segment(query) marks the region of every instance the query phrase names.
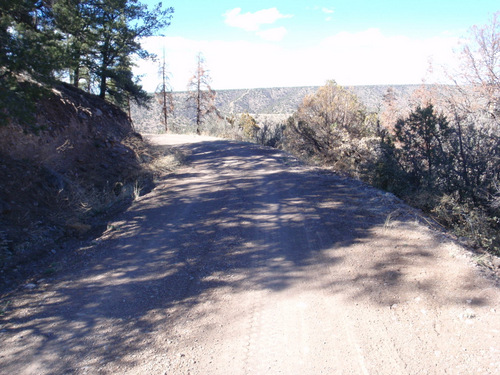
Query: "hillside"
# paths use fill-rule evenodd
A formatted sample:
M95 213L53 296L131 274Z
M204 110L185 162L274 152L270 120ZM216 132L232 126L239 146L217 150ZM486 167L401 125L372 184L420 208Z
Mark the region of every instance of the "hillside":
M253 115L276 122L281 122L295 112L305 96L316 92L319 87L289 87L228 90L218 90L216 98L216 107L223 116L235 115L247 112ZM348 88L356 94L369 111L375 112L379 110L384 96L388 89L392 88L397 98L405 103L420 85L377 85L375 86L353 86ZM163 131L163 126L161 122L160 105L153 100L149 108L139 108L133 105L131 115L137 131L148 133L155 133ZM174 92L173 96L174 104L174 113L171 117L171 128L176 132L182 132L191 121L194 113L186 106L187 92Z
M129 201L135 183L141 182L145 188L149 178L145 172L141 155L145 146L140 135L134 133L126 114L117 107L69 85L61 84L53 89L38 103L35 122L25 126L14 122L0 128L0 290L12 280L22 276L22 264L29 263L47 254L54 256L65 241L72 238L82 238L103 226L102 217L114 211L118 204Z
M222 90L217 92L216 105L222 113L240 113L247 112L257 114L292 114L302 102L303 98L307 95L315 93L319 87L312 86L310 87L292 87L270 88L238 90ZM369 111L377 111L387 90L392 87L397 96L405 99L409 97L414 90L420 86L416 85L402 85L398 86L380 85L375 86L351 86L347 88L356 94Z

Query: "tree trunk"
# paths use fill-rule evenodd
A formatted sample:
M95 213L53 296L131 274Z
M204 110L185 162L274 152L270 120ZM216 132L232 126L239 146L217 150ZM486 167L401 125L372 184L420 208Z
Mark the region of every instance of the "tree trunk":
M74 71L73 80L73 86L77 87L77 88L79 87L80 73L80 67L78 64Z
M197 92L197 134L200 135L201 133L200 127L202 118L202 108L201 82L201 78L199 72L198 73Z
M103 99L105 99L107 88L107 69L109 65L108 60L108 53L106 52L108 49L109 41L106 40L101 50L100 49L101 64L99 73L100 83L100 90L99 97Z
M167 101L166 84L166 80L165 63L165 59L163 62L162 75L163 83L162 87L163 101L163 108L164 122L165 132L168 132L167 112Z
M100 90L99 97L103 99L105 99L105 98L107 87L106 77L103 73L100 78Z
M459 148L461 169L462 178L467 190L470 188L470 183L468 173L468 163L467 156L464 150L463 141L462 127L461 120L456 117L457 128L457 132L459 144ZM462 194L461 190L460 189L459 192L461 196ZM462 195L461 198L463 199Z

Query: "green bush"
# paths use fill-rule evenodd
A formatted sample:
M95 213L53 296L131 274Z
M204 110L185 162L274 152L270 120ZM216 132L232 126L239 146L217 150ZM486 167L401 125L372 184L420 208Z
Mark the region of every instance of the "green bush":
M500 219L483 208L474 205L470 203L460 203L458 199L450 195L443 195L432 211L438 221L447 227L451 228L457 236L469 238L474 246L484 248L492 253L500 256Z

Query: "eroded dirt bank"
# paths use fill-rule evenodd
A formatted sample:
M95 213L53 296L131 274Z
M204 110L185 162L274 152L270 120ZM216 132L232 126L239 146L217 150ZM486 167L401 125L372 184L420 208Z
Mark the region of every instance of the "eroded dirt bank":
M31 265L35 261L43 262L45 258L55 252L62 253L64 242L86 237L91 233L98 231L105 221L104 217L129 201L135 184L147 186L153 178L146 168L150 157L141 136L134 132L127 115L116 106L67 84L61 84L44 94L37 104L36 112L30 120L25 122L13 120L0 126L0 293L14 287L18 282L42 267Z
M430 230L419 221L415 213L390 195L385 195L356 182L300 165L280 152L238 142L166 135L151 138L158 144L175 144L188 154L188 165L163 181L153 192L141 198L111 226L110 230L87 247L74 250L82 260L77 267L30 285L11 298L0 326L0 372L7 374L362 374L500 374L500 293L493 283L482 277L463 249L440 233Z

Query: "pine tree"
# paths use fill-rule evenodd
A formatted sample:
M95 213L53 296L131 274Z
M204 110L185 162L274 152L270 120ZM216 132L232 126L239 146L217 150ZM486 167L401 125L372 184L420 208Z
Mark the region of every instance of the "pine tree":
M0 0L0 122L4 122L10 117L21 119L33 111L35 102L41 91L41 84L50 83L64 72L69 72L73 85L79 86L81 77L85 77L87 89L91 91L93 82L98 82L99 94L102 98L108 97L120 105L132 98L140 103L146 100L147 96L132 73L133 57L146 58L155 57L142 48L140 42L141 38L153 35L170 24L173 8L162 9L162 3L157 4L151 11L137 0L22 0Z
M162 9L162 3L157 4L151 11L137 0L58 0L53 7L55 24L59 33L63 38L66 55L65 64L70 73L72 84L78 87L80 79L84 72L88 88L93 82L97 82L97 92L101 98L109 97L117 103L123 103L125 98L129 97L140 102L146 97L132 73L133 61L133 55L142 58L154 58L140 44L141 38L153 35L169 25L173 12L173 8Z
M132 65L131 56L136 55L141 58L153 57L140 45L140 38L150 36L170 24L173 8L162 10L160 3L151 11L136 0L101 0L96 7L95 17L96 21L96 27L94 31L92 51L93 70L99 81L99 96L104 99L107 93L112 95L118 91L110 91L108 81L111 80L123 90L135 89L137 85L131 79L127 79L123 72L131 71ZM122 80L117 80L118 76Z
M0 0L0 123L4 124L10 118L16 118L24 122L31 122L32 119L30 115L34 109L34 102L44 91L42 86L34 83L49 83L54 77L54 73L62 67L61 57L62 53L58 34L54 31L52 10L45 2L34 0L19 1L15 0Z
M59 0L53 4L54 17L57 28L62 34L66 57L66 68L69 72L72 84L76 87L79 87L80 79L84 76L83 72L88 71L91 64L89 60L91 49L91 44L93 33L97 26L94 14L97 6L97 0ZM87 74L87 80L90 80Z

